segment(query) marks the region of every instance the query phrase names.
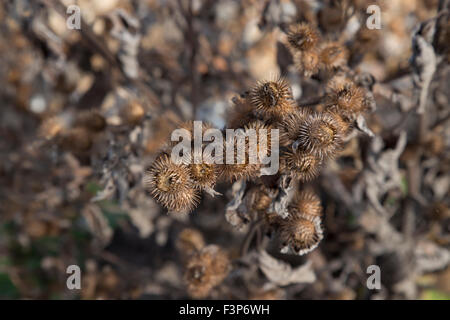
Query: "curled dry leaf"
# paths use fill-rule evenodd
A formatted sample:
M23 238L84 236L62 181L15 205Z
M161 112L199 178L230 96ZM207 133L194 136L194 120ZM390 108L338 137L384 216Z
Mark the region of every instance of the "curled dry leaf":
M311 283L317 279L313 270L311 261L309 261L305 264L301 266L294 268L284 261L278 260L270 255L265 251L261 250L258 254L258 258L259 266L262 271L269 280L274 283L281 286L285 286L290 284L299 283Z
M241 232L250 221L246 208L245 200L243 201L245 193L246 188L246 184L245 180L241 179L233 183L231 191L232 200L227 204L225 211L225 217L228 222L234 227Z
M279 179L279 183L278 187L279 191L277 196L272 203L270 207L270 211L276 213L283 218L287 217L289 213L287 209L290 201L294 194L294 185L295 185L294 181L290 175L282 175Z

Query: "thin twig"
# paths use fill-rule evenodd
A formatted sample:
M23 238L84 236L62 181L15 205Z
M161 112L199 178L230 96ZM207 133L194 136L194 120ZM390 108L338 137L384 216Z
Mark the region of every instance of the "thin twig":
M247 255L250 245L254 237L255 233L257 234L258 230L263 225L263 221L262 220L258 220L253 223L250 228L246 235L241 247L240 254L241 257ZM261 241L257 242L260 243L260 242Z
M183 7L181 0L178 0L177 2L181 12L184 17L186 21L187 27L184 33L185 40L189 45L190 49L189 56L189 76L191 87L192 116L195 118L197 112L198 98L198 79L196 69L196 60L198 44L198 33L194 27L194 16L192 8L192 1L189 1L189 4L187 10Z

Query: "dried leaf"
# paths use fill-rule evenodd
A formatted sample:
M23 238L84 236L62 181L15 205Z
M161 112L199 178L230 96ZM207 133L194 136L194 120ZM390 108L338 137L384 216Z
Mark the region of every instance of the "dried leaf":
M234 227L238 230L241 231L247 226L250 221L250 219L248 215L248 211L246 207L245 201L243 201L246 187L246 181L241 179L233 183L231 191L232 199L226 206L226 211L225 216L227 221Z
M314 272L312 269L312 264L310 261L303 265L296 268L292 268L288 263L278 260L271 256L265 251L260 251L258 256L259 266L262 271L270 281L278 285L283 286L295 283L311 283L315 281L316 277Z
M287 175L282 175L279 179L279 188L278 186L279 191L277 196L271 204L270 211L275 212L281 217L285 218L289 215L287 208L291 198L292 198L294 189L294 180L291 176Z

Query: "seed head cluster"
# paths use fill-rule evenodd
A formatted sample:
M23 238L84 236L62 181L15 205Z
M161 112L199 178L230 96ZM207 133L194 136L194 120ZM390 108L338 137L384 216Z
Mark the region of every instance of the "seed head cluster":
M348 49L341 43L337 41L323 41L318 30L312 25L305 23L300 23L290 27L287 33L286 40L286 44L292 55L295 64L301 75L306 77L310 77L322 71L328 73L333 72L346 67L350 54Z
M316 106L298 106L294 98L289 83L284 77L257 82L254 87L232 100L233 104L228 113L226 127L221 129L242 129L245 134L253 130L257 133L256 141L246 136L244 157L239 156L235 143L232 152L233 164L216 164L211 162L198 164L186 163L175 164L169 160L170 148L174 147L173 142L156 160L147 172L144 180L149 193L162 205L172 211L191 211L197 206L202 190L209 193L219 182L247 181L243 200L246 210L262 222L270 234L275 234L280 241L282 251L302 255L316 248L323 237L322 223L323 210L319 197L311 191L303 191L304 185L318 176L321 168L331 159L338 155L359 114L365 111L365 89L361 88L351 79L336 76L341 68L346 68L349 52L340 42L323 42L316 27L303 23L289 27L286 43L302 76L308 77L325 71L328 84L324 91L325 95ZM196 248L196 260L189 263L185 277L192 296L197 297L205 296L217 281L213 280L225 272L209 273L215 257L221 256L216 249ZM250 163L249 149L253 148L261 152L261 129L266 129L267 155L272 153L271 129L279 129L279 149L275 151L279 156L279 171L273 176L262 176L263 163ZM280 214L274 204L283 192L279 182L286 178L293 182L295 196L289 198L285 213ZM192 121L179 125L193 134ZM225 147L218 152L223 152L223 160L229 155Z
M208 245L197 251L188 258L185 265L185 270L184 279L187 286L187 290L190 296L194 298L204 298L209 295L212 289L220 284L225 279L229 272L231 266L227 253L217 245Z

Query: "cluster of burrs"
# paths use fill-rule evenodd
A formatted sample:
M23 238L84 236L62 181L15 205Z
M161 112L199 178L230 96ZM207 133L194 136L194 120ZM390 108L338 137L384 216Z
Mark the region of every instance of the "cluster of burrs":
M247 162L238 164L190 163L174 163L170 158L171 148L170 144L156 159L147 171L144 179L148 192L162 205L171 211L191 211L198 205L201 191L216 194L213 189L217 182L245 180L247 209L256 213L269 229L277 233L283 244L283 252L293 252L303 254L314 249L322 238L322 208L319 197L310 191L301 191L301 185L317 177L321 167L328 160L336 157L358 116L367 109L365 98L366 92L349 77L337 75L340 68L347 63L347 52L339 43L321 41L317 30L307 24L301 24L290 27L286 37L286 42L292 54L296 65L304 76L310 76L323 69L332 75L327 82L325 95L315 106L298 106L293 97L291 88L288 82L282 78L257 83L251 90L233 99L233 107L228 116L226 129L241 129L245 132L253 130L267 134L267 141L271 141L271 129L279 129L279 150L272 150L269 142L269 152L279 152L279 171L271 177L260 175L264 164ZM280 181L287 178L295 183L294 194L286 205L284 213L277 212L273 202L279 199ZM188 122L181 125L193 134L193 122ZM247 138L245 149L247 153L251 144ZM245 160L250 156L246 153Z

